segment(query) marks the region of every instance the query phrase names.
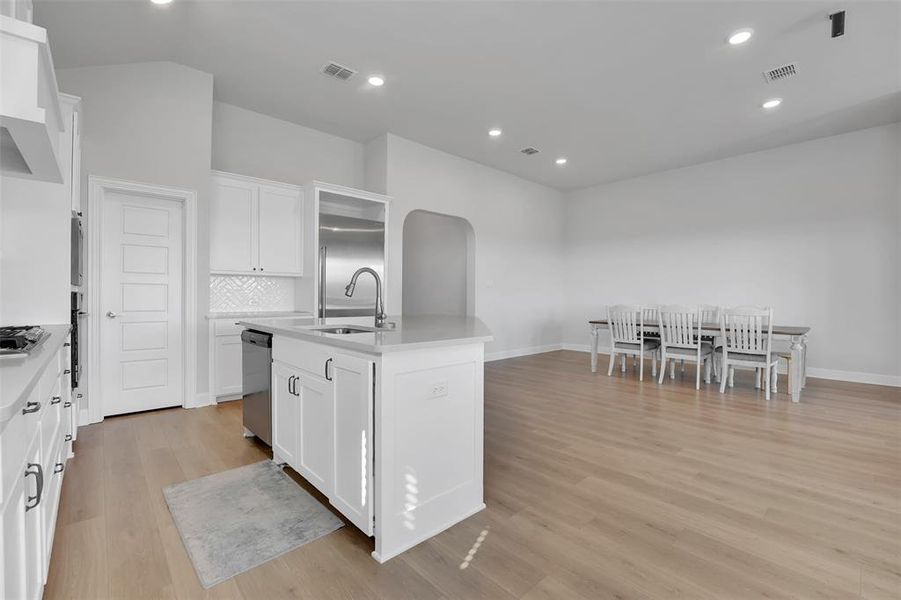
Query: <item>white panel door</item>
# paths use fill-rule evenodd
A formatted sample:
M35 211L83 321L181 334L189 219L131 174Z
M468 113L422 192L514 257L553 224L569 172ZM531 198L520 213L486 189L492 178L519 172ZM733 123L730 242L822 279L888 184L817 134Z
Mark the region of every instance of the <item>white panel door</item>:
M259 267L261 272L282 275L302 275L302 211L303 199L300 191L262 185L259 189Z
M97 316L101 324L101 381L104 416L181 405L184 401L183 346L183 223L181 202L116 193L107 195L104 203L101 239L101 314Z
M329 497L332 504L356 526L368 535L373 535L373 445L372 434L373 412L373 362L338 354L334 357L331 371L334 389L334 465L333 490Z
M297 380L296 371L279 362L272 362L272 383L271 387L272 407L272 438L273 460L278 463L287 463L297 470L297 450L301 434L299 418L300 410L300 394L294 387Z
M332 480L332 442L333 388L330 382L301 370L296 388L300 392L301 401L300 430L301 430L297 465L295 469L326 496L331 496Z
M210 270L216 272L255 272L258 263L257 252L257 212L256 208L257 186L248 182L220 177L213 177L211 183L210 214Z

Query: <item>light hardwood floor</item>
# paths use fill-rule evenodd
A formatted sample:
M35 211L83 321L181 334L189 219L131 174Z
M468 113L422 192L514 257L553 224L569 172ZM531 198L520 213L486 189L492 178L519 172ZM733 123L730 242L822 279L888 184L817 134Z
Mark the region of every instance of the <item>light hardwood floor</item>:
M488 509L381 566L369 557L372 543L351 525L206 591L200 587L165 504L161 487L267 458L268 449L241 437L240 402L193 410L174 409L114 418L82 429L64 485L46 598L411 598L576 598L901 598L901 389L809 379L800 404L793 405L782 391L767 404L748 375L736 375L736 387L721 396L714 384L695 392L693 370L663 384L637 381L637 373L591 374L586 353L558 352L486 364L485 490Z

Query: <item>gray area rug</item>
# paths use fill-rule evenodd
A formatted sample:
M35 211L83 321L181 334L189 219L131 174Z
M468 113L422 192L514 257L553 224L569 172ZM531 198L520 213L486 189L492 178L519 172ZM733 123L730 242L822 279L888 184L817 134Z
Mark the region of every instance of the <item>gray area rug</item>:
M261 462L166 487L163 491L169 508L202 586L208 588L342 527L343 522L298 485L269 459Z

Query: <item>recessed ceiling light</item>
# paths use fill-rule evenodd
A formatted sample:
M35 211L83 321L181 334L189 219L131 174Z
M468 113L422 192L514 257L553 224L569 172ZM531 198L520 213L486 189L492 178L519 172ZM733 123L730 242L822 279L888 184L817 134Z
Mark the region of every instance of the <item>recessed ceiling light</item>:
M151 0L152 3L159 5L164 5L169 4L173 1L171 0Z
M488 131L488 135L492 137L497 137L501 135L502 134L502 130L498 128L493 128Z
M765 109L773 109L779 106L782 102L782 98L773 98L765 101L761 106Z
M753 29L748 28L744 28L736 31L731 34L728 39L728 43L732 45L739 45L745 43L752 37L753 33Z
M384 85L385 81L383 77L378 75L373 75L368 78L369 84L375 87L379 87Z
M565 165L567 162L567 158L563 157L559 157L561 158L557 158L555 162L556 162L557 165Z

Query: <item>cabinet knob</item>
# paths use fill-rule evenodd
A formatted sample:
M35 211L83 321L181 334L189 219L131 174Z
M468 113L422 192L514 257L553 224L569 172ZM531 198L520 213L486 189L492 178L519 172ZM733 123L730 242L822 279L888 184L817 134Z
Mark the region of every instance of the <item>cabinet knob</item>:
M65 375L71 374L71 370L69 369L65 369L63 372L63 374L67 374Z
M72 441L72 434L66 434L64 440L65 441L67 442Z
M61 397L59 396L53 396L50 403L52 405L59 404L61 401Z
M65 465L62 463L56 463L54 467L53 473L56 474L63 472Z
M72 405L71 401L66 401L63 405L64 408L70 408Z

